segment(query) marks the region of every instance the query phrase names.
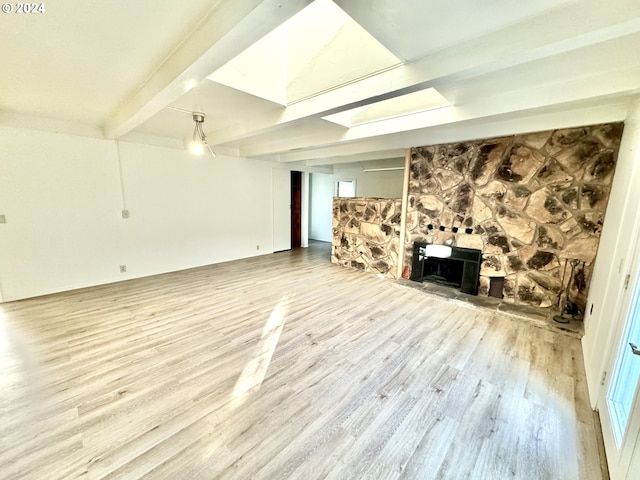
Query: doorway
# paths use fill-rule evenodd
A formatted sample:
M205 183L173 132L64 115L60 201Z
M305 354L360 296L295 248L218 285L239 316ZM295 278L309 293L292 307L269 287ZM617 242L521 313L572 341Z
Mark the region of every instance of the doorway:
M623 328L620 342L610 369L611 374L598 402L600 406L600 417L610 476L612 480L635 478L630 471L630 466L639 441L640 425L640 403L638 386L640 377L640 248L637 248L634 255L634 267L628 275L623 296L623 306L620 311Z
M302 172L298 171L291 171L291 203L290 201L291 209L291 248L296 248L301 247L302 241L302 231L301 227L302 211Z

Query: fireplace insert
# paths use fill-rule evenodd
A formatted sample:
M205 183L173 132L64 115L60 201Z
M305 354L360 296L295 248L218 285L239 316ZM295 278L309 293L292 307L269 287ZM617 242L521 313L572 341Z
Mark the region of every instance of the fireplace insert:
M464 293L474 295L478 294L479 275L482 258L482 254L480 250L441 245L436 245L425 242L414 242L411 275L410 279L418 282L427 281L459 288Z

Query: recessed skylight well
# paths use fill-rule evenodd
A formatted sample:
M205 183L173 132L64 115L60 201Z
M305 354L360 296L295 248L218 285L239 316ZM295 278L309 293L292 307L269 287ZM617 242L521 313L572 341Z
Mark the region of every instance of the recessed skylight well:
M403 62L386 48L334 3L330 0L317 0L207 77L211 80L283 105L296 103L401 65Z
M385 120L402 116L414 114L431 110L452 106L453 105L434 88L429 88L423 90L395 97L366 105L323 117L323 119L346 127L356 126Z

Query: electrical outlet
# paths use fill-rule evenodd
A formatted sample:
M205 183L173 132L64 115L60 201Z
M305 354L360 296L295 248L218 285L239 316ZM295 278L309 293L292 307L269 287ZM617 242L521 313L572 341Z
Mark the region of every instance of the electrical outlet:
M260 245L257 245L256 248L256 250L260 250Z
M6 219L5 215L0 215L0 223L6 223Z
M120 265L120 273L126 273L127 269L126 265Z
M123 211L122 209L122 218L124 219L128 219L130 215L128 210L124 209Z

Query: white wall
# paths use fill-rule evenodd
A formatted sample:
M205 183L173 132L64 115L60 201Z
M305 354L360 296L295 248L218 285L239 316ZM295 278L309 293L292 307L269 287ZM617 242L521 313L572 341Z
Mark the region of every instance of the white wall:
M0 225L0 281L4 301L87 285L88 278L93 283L105 282L117 276L121 246L119 184L114 143L95 139L0 127L0 213L6 215L6 224Z
M334 193L334 179L333 175L318 173L311 173L310 178L309 237L316 240L331 242L332 232L332 201Z
M194 156L185 151L130 143L121 143L121 155L126 202L131 218L121 221L125 242L122 253L129 272L134 275L146 275L235 259L272 251L273 244L272 229L273 220L271 204L271 166L263 162L233 157Z
M635 234L640 206L640 101L638 101L626 120L614 178L590 287L585 318L585 335L582 341L591 404L595 407L599 394L602 373L607 369L612 357L616 352L621 333L620 311L624 290L623 285L625 276L630 270L631 255L637 240ZM593 312L589 313L592 304Z
M291 178L292 174L289 170L274 168L271 173L272 186L273 192L273 220L274 228L273 249L276 251L282 251L291 249L292 245L292 195L291 187L292 183Z
M356 180L356 197L402 198L403 176L403 170L372 172L364 172L361 167L342 167L338 164L334 168L334 181L349 180Z
M20 129L0 127L0 213L6 216L7 224L0 224L0 287L5 301L181 269L272 252L273 229L272 224L270 175L271 163L241 158L195 157L182 150L120 142L120 148L125 205L130 212L130 219L122 219L123 198L121 191L115 141ZM121 274L118 267L126 263L127 273Z

